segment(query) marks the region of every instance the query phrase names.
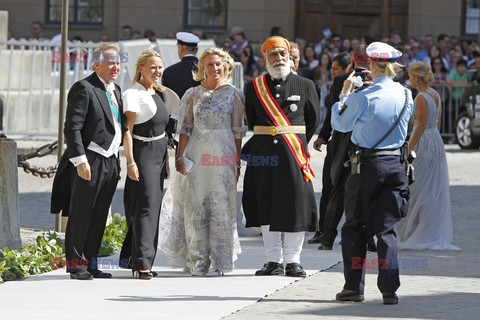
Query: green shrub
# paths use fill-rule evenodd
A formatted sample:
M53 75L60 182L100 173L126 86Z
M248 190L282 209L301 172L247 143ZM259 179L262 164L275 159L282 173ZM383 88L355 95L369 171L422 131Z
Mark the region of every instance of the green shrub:
M31 275L43 273L55 269L64 267L65 258L64 245L64 240L58 237L57 233L48 231L37 237L35 244L24 246L20 251L16 250L10 250L7 248L0 250L0 283L13 280L25 278ZM126 232L126 225L125 218L118 213L115 213L111 224L106 227L100 251L98 256L108 256L120 251Z
M64 257L64 241L54 232L47 232L36 238L36 243L31 245L24 246L21 251L15 250L10 250L6 247L2 252L0 249L0 283L4 281L9 281L26 277L30 275L42 273L52 270L52 259L55 259L59 257Z
M103 237L101 247L99 251L99 257L109 256L121 250L122 245L127 231L127 227L125 217L119 214L120 213L115 213L112 218L112 223L106 226Z

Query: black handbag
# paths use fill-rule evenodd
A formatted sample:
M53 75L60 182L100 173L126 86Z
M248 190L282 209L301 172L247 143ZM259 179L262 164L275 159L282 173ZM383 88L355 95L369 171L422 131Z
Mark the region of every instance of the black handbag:
M177 120L173 118L170 115L169 120L165 128L165 131L166 133L175 134L177 129Z

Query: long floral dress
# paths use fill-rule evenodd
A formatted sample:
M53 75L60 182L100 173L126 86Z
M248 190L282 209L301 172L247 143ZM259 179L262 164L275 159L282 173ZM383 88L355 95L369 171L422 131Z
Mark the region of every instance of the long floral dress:
M179 133L189 135L189 140L183 155L194 161L194 169L185 176L175 172L171 186L165 194L161 211L159 237L159 249L167 255L173 267L187 267L193 273L207 273L209 268L227 272L233 270L233 264L241 250L237 231L236 218L237 212L236 163L235 158L237 154L235 140L245 137L247 129L244 125L244 94L238 89L228 84L214 91L210 91L201 86L189 89L182 98L178 116Z

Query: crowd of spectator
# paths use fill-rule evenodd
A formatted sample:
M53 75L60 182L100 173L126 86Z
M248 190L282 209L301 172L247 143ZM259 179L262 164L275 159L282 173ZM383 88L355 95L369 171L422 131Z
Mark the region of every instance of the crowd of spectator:
M315 42L298 38L293 41L298 44L300 55L299 68L313 70L313 79L323 96L328 91L332 78L331 71L333 58L340 52L353 52L362 44L367 45L374 41L381 41L391 45L403 53L401 62L404 66L396 80L402 83L408 82L408 67L415 62L426 62L430 64L434 73L436 82L433 86L441 95L445 95L444 83L458 88L452 89L451 95L453 100L460 99L465 89L463 88L471 82L479 81L480 73L476 71L480 69L480 36L474 41L444 34L437 35L427 34L420 37L401 38L400 32L392 31L388 37L380 38L373 38L368 36L345 38L338 34L330 33L319 42ZM245 32L241 27L232 27L228 34L214 37L217 44L232 55L235 61L242 63L244 72L244 81L249 82L257 76L265 73L265 64L261 56L258 42L249 41ZM155 31L148 29L143 32L128 25L123 25L119 41L146 38L155 43L157 37ZM34 21L31 26L30 40L46 40L42 22ZM115 41L107 33L101 33L98 40L102 42ZM275 26L270 29L270 35L283 35L282 28ZM207 38L201 29L190 30L201 39ZM175 32L168 32L164 38L175 39ZM80 36L72 36L71 41L84 41ZM60 41L60 34L53 36L53 41ZM8 30L8 38L14 37L13 31Z

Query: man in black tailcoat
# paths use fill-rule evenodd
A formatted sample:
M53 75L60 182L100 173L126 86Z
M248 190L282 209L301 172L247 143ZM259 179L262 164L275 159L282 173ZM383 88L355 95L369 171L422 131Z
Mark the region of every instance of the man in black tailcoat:
M336 89L340 82L340 91L344 82L336 79L338 78L346 72L352 61L350 53L342 52L335 56L332 63L331 74L334 82L327 97L321 97L326 102L327 108L327 112L321 129L316 140L314 142L314 148L319 151L322 144L327 144L327 153L324 161L322 179L322 190L319 207L319 229L312 238L308 240L308 243L319 243L324 231L324 222L331 192L333 187L330 175L332 160L334 154L333 145L330 139L332 130L330 122L331 114L331 97L339 96L333 91L338 89Z
M351 132L345 133L333 130L331 139L328 144L327 149L327 155L330 159L329 162L329 169L323 172L331 182L331 189L324 210L324 214L323 233L320 238L320 243L319 250L332 250L333 245L337 234L337 227L343 215L344 209L344 196L345 184L350 172L350 168L344 166L344 162L349 160L348 151L350 144ZM354 70L363 81L358 83L359 87L354 91L362 90L372 83L368 79L367 69L369 60L365 51L367 46L361 45L358 50L353 52L352 62ZM334 105L338 100L345 81L352 72L348 72L335 77L331 89L331 100L330 105ZM368 251L376 251L376 245L371 235L368 242ZM328 120L328 124L330 128L331 108L327 114ZM315 143L313 147L319 147Z
M65 126L64 130L67 147L61 159L53 184L52 193L51 212L69 216L65 237L66 269L72 279L87 280L94 278L110 278L112 274L103 272L97 268L97 256L100 248L110 206L120 175L119 147L121 146L123 134L127 129L123 114L120 87L113 82L121 71L119 50L115 45L106 43L99 46L94 52L92 67L94 71L90 76L75 83L71 88L68 94Z

